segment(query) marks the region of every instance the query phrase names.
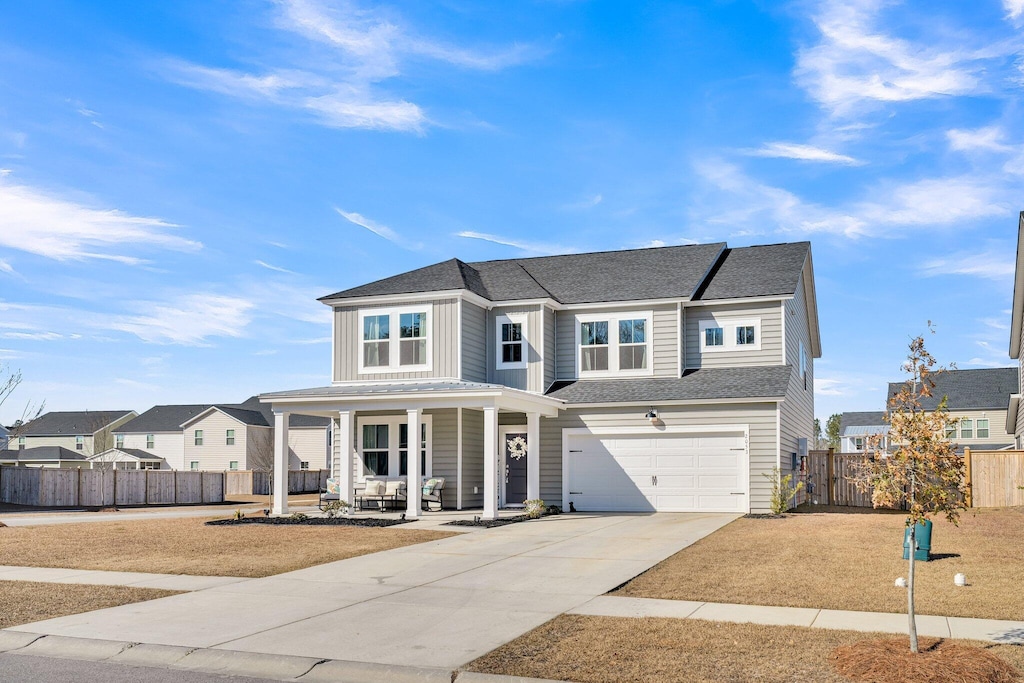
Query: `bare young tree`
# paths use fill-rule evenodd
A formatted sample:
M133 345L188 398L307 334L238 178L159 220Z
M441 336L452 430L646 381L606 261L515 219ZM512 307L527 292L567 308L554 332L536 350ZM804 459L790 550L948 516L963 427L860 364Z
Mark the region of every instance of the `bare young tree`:
M274 467L273 429L254 429L249 432L248 455L248 469L255 471L273 472Z
M910 341L908 356L902 367L908 377L901 390L890 398L887 419L890 425L888 454L880 448L882 435L869 438L870 456L862 463L857 481L858 489L872 492L873 507L906 507L908 514L906 524L909 531L909 551L907 588L908 620L911 653L919 652L915 613L915 552L917 545L917 526L935 515L943 515L951 523L958 524L960 512L966 507L966 490L964 461L946 435L948 427L957 421L949 416L944 396L933 410L924 410L922 401L932 396L935 383L930 376L944 371L925 347L923 336L919 336Z
M7 401L22 382L23 378L20 370L12 370L9 365L0 363L0 408ZM45 400L36 405L31 400L26 402L20 417L16 419L9 431L9 437L14 440L19 437L27 423L41 415L45 407Z

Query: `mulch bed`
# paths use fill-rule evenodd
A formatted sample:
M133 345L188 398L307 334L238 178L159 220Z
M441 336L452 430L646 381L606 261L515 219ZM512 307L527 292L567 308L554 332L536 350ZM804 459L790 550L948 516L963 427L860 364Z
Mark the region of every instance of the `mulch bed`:
M909 638L902 637L862 641L837 648L830 657L838 673L854 681L866 683L902 683L909 681L924 683L1013 683L1021 680L1016 669L998 656L980 648L932 638L919 638L919 654L909 652Z
M499 527L511 524L527 521L531 519L527 514L526 514L490 520L479 519L475 520L455 520L441 525L490 528ZM557 508L548 508L542 513L541 517L560 514L562 512Z
M335 518L317 517L246 517L206 521L205 525L216 526L222 526L256 524L283 525L325 526L389 527L408 523L413 520L398 519L333 517Z

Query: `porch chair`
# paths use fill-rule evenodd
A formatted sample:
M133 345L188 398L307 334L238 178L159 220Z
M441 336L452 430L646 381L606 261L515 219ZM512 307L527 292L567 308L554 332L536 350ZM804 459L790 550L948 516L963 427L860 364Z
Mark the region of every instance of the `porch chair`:
M323 512L327 505L331 502L340 500L340 486L337 478L327 478L325 487L320 488L318 508Z
M423 510L431 511L430 504L436 502L438 506L437 511L440 511L443 507L443 491L445 484L445 478L432 478L423 483L422 490L421 506Z
M384 493L384 506L390 505L392 509L399 509L401 505L407 501L407 483L403 480L390 479L386 481Z

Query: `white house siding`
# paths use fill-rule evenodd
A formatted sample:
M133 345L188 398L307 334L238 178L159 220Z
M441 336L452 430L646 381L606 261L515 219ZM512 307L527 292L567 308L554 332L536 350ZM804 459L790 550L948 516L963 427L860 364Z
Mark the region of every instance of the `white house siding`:
M778 452L776 435L777 403L694 406L659 406L659 416L667 426L716 426L749 425L749 433L751 512L769 512L770 483L761 475L769 472L775 466ZM568 409L555 418L542 418L541 423L541 497L548 504L562 505L562 429L570 428L636 427L658 433L645 417L646 407L632 406Z
M322 469L330 467L328 448L327 427L291 427L288 432L288 436L290 455L290 468L299 469L302 462L309 462L309 469Z
M781 309L777 301L760 303L730 304L684 307L685 319L685 365L686 369L703 368L778 365L783 363ZM760 350L747 349L732 351L721 351L702 353L700 343L700 322L707 320L747 319L760 318Z
M554 310L545 306L543 310L544 322L544 379L543 383L545 392L556 379L557 349L557 317Z
M248 468L247 448L248 436L246 425L219 411L214 411L200 419L193 421L186 426L183 433L184 447L184 456L182 469L189 470L191 461L198 461L200 470L213 471L229 469L231 461L237 461L239 470ZM235 445L226 445L226 432L229 428L235 431ZM203 430L203 445L196 447L194 435L196 430ZM270 428L262 428L269 432Z
M814 400L814 366L811 349L803 275L798 283L795 298L781 302L780 308L785 318L786 350L786 362L791 368L790 382L783 402L780 408L780 466L781 476L792 474L795 481L798 472L792 468L793 462L792 454L798 452L797 438L807 438L809 446L813 441ZM800 375L800 343L806 351L806 386Z
M359 373L359 355L362 351L362 331L359 325L359 311L380 308L394 308L393 304L335 307L334 312L335 319L334 342L334 381L413 379L440 377L458 377L459 345L451 342L458 338L459 316L459 304L457 299L449 298L425 302L423 306L431 306L431 327L429 341L432 359L431 370L414 372ZM415 304L400 304L404 307Z
M184 436L182 432L165 432L161 433L153 433L154 448L147 448L147 433L125 433L123 447L127 448L143 450L165 460L167 468L177 470L188 469L184 459Z
M462 338L461 342L462 364L462 380L477 382L486 382L488 376L486 335L487 325L487 310L467 301L462 301Z
M488 381L519 389L540 393L546 388L544 384L544 361L543 357L544 343L542 335L542 308L538 306L502 307L492 309L487 316L486 340L488 365ZM518 315L527 317L525 335L527 343L524 355L527 359L527 368L519 369L497 369L497 361L500 356L497 346L497 318L504 315Z

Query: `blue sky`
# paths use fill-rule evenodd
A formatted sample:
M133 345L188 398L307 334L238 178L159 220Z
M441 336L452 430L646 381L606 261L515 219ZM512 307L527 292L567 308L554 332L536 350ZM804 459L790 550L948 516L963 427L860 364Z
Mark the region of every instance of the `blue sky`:
M1006 365L1017 214L1024 205L1024 0L962 2L573 2L369 4L305 0L210 2L52 2L6 3L0 23L0 361L22 371L26 380L0 414L9 423L30 399L53 409L145 409L156 403L238 401L256 392L325 384L329 378L329 316L317 296L454 256L468 260L725 240L732 246L810 239L813 245L824 355L817 363L816 413L882 408L886 381L897 379L907 340L935 321L930 347L940 361L964 368Z

